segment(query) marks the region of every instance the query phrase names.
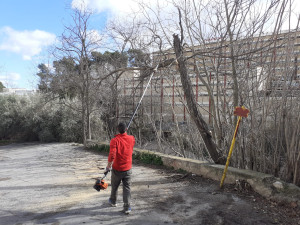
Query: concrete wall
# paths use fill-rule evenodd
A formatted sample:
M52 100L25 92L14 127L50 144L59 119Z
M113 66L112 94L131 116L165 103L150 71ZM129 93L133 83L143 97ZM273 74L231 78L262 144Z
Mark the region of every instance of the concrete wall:
M246 188L250 185L253 190L263 196L269 199L279 202L285 203L289 203L294 202L300 207L300 187L290 183L286 183L275 177L271 175L249 170L228 167L226 176L225 183L238 184L238 185L242 184L245 186L240 188ZM218 165L204 161L197 160L168 155L143 149L134 148L134 153L147 153L154 154L161 157L163 162L164 166L171 167L177 170L181 169L191 173L205 177L210 179L215 180L220 182L223 174L224 169L224 165ZM103 144L108 145L108 143L98 143Z

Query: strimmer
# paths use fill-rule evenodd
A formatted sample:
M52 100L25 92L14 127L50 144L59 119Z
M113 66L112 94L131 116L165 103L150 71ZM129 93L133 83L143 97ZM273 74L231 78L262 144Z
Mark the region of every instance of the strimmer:
M94 189L98 191L107 189L108 185L109 184L105 182L104 179L107 175L109 171L105 172L103 177L99 179L96 179L96 181L93 187ZM158 65L157 65L153 71L146 86L142 96L132 116L130 122L129 122L127 127L126 130L128 130L138 109L140 105L148 87L155 72L157 71Z
M107 189L108 185L109 184L105 182L104 179L107 175L109 171L105 172L103 177L99 179L96 179L95 185L92 187L99 192L100 190L104 190Z
M154 74L157 70L159 65L157 65L153 71L150 77L143 93L139 102L136 107L134 112L130 120L130 122L129 122L126 130L128 130L131 124L138 109L140 105L145 94L150 83Z

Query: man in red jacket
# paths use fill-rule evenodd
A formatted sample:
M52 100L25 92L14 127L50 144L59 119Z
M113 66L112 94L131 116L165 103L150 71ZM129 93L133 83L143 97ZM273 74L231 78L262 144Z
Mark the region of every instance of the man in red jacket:
M132 165L132 159L133 149L135 142L134 136L127 135L126 131L126 127L124 123L119 123L117 128L119 132L110 142L110 149L106 171L108 171L112 166L111 185L111 195L109 199L110 206L116 207L117 195L118 188L122 180L123 186L123 199L124 207L123 212L128 215L131 211L130 200L131 194L130 187L131 183Z

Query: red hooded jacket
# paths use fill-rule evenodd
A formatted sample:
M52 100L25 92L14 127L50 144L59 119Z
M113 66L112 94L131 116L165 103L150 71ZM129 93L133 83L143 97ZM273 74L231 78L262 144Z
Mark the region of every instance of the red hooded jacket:
M126 134L128 133L122 133L124 134L119 134L115 136L116 137L112 139L110 143L110 151L109 153L108 162L113 162L112 168L115 170L120 171L126 171L131 169L132 167L132 160L133 148L135 144L135 140L134 136L128 135Z

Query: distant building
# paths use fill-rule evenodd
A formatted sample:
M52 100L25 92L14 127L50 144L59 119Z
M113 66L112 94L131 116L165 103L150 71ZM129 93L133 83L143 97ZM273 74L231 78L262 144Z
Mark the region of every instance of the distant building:
M300 89L300 31L293 31L291 32L283 32L277 35L266 34L262 36L242 39L234 41L233 46L227 41L221 42L217 40L205 43L205 45L195 46L194 50L199 52L199 56L192 56L187 62L188 71L192 84L196 100L200 111L207 121L211 123L211 107L213 107L211 99L207 91L207 83L212 87L211 93L215 98L215 103L225 111L228 107L232 108L232 91L233 85L232 76L233 72L230 57L230 48L231 46L238 58L236 61L235 70L236 74L241 77L244 85L249 87L248 95L271 96L280 95L281 90L290 90L298 93ZM180 76L176 68L176 64L174 64L166 69L160 70L156 73L151 82L148 90L144 97L142 105L138 116L146 117L150 116L156 120L173 121L184 122L188 118L188 114L185 97L182 91ZM117 110L117 116L121 118L127 118L131 116L139 100L148 81L148 77L144 78L143 74L139 74L139 70L134 72L129 72L118 81L119 98L119 102ZM158 62L161 57L165 60L175 58L174 51L171 49L162 53L153 53L153 59ZM185 55L188 58L195 53L186 48Z
M21 95L21 96L33 94L37 92L38 91L33 89L29 90L31 89L19 88L4 88L2 93L1 91L0 94L5 95L15 94L16 95Z

